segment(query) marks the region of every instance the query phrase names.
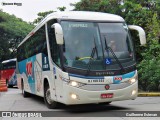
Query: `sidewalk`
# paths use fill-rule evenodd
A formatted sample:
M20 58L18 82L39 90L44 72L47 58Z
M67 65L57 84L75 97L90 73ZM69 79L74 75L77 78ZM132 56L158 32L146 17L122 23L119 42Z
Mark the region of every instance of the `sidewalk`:
M139 92L138 95L138 97L155 97L158 96L156 97L160 96L160 92Z

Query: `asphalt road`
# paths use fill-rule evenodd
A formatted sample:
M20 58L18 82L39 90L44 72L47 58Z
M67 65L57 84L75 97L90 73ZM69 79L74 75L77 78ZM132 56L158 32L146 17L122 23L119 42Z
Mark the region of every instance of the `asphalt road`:
M67 117L71 118L68 120L72 120L74 116L75 117L77 117L73 119L79 120L84 119L88 120L87 117L91 117L88 119L94 119L98 118L99 120L103 120L109 117L115 120L131 120L136 119L138 118L134 116L137 115L142 114L144 115L144 113L155 115L158 113L158 115L160 115L160 97L139 97L135 100L130 100L113 102L109 105L90 104L88 105L81 105L67 106L63 105L58 109L48 109L45 105L43 99L43 98L32 95L31 96L27 98L23 98L21 94L21 90L20 90L16 88L10 88L9 87L8 92L1 92L0 95L0 111L19 111L23 112L28 111L33 111L37 112L40 111L44 111L42 116L47 116L49 115L54 116L59 120ZM156 117L149 117L145 116L145 120L155 119L157 120L160 118ZM139 118L141 119L140 120L144 119L144 116ZM47 118L42 118L45 119L51 119L51 117ZM7 118L1 118L4 119L9 119ZM159 112L155 112L155 111L159 111ZM25 118L20 118L23 119Z

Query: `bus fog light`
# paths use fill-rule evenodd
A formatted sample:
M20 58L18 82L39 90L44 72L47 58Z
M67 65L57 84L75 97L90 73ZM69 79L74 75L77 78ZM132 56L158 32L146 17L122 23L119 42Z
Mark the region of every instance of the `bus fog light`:
M73 99L77 99L79 97L75 94L71 94L71 98Z
M132 95L134 95L138 92L135 90L134 90L132 91Z

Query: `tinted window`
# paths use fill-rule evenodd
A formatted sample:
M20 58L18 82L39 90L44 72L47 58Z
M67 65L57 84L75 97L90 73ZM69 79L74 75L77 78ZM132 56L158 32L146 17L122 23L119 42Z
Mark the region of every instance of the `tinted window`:
M52 20L50 21L49 21L47 25L48 27L48 33L50 46L51 54L51 56L53 60L53 62L59 66L60 66L60 50L58 44L56 42L55 33L54 28L51 28L52 25L58 21L56 20Z
M16 67L16 61L12 61L10 62L4 63L2 64L2 68L3 70L10 69L15 69Z
M20 61L28 58L39 53L42 53L46 55L47 56L48 56L47 51L46 37L45 30L45 26L42 27L37 31L25 42L18 48L17 53L18 53L17 55L18 61Z

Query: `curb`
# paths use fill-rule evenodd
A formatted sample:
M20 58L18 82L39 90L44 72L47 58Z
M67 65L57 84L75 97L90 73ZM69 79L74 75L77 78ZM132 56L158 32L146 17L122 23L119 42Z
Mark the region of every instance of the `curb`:
M156 97L160 96L160 93L158 92L148 92L150 93L147 92L145 93L138 93L138 97Z

